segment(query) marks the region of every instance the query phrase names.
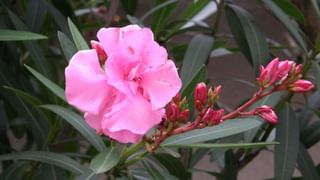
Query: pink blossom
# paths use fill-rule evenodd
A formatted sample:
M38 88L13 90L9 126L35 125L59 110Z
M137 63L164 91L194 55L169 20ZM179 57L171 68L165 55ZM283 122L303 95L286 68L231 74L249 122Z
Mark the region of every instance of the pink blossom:
M262 65L260 68L260 77L257 78L257 80L262 87L266 88L268 87L278 80L278 76L279 60L278 58L274 58L265 68Z
M255 109L254 114L259 116L268 122L273 123L271 124L276 124L278 119L277 116L271 107L269 106L264 105L264 106L259 107Z
M141 28L135 25L131 25L121 28L101 28L97 34L99 42L94 43L93 50L81 50L74 55L65 71L66 79L66 96L69 103L85 113L85 119L91 127L115 140L125 143L129 142L136 143L141 140L142 136L154 126L160 123L161 119L164 115L164 106L177 94L181 87L181 81L178 75L176 66L172 61L168 59L166 50L155 42L151 31L147 28ZM102 57L106 57L106 61L101 61Z
M289 87L289 90L293 91L297 93L306 92L312 90L314 87L313 83L307 80L298 80L291 85L290 86L292 87Z

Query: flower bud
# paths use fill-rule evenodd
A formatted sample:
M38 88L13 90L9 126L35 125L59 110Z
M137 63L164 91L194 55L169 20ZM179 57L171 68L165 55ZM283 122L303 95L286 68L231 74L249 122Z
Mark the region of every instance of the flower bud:
M187 120L188 119L190 114L190 110L188 109L187 109L183 110L183 111L179 113L178 119L181 120Z
M203 105L199 100L197 100L194 102L194 106L197 111L201 112L204 106Z
M205 113L203 117L203 121L205 122L209 125L217 125L222 122L222 118L224 114L224 110L222 109L216 110L216 111L210 108L208 108Z
M291 85L289 85L289 90L294 92L299 93L306 92L312 90L314 87L314 85L312 84L313 83L307 80L298 80Z
M177 104L179 104L180 100L181 100L181 96L180 93L178 93L173 97L172 101Z
M209 88L208 93L208 104L211 105L219 99L221 91L222 91L222 87L223 86L219 85L215 87L213 91L212 88Z
M278 74L279 60L278 58L274 58L265 68L262 66L260 68L260 75L257 79L258 83L261 87L266 88L273 84L274 83L278 80Z
M198 83L195 89L194 94L194 99L195 101L199 101L202 105L205 105L207 100L207 88L205 83L203 82L199 83Z
M178 118L179 112L179 107L173 102L171 102L167 105L166 110L166 118L169 120L174 121Z
M257 115L262 118L268 122L273 123L271 124L276 124L278 119L277 116L273 110L270 106L262 106L257 108L256 107L254 114Z
M105 62L107 58L107 54L105 52L103 48L100 44L99 42L95 41L92 40L91 43L91 47L96 50L99 60L99 62L103 65Z

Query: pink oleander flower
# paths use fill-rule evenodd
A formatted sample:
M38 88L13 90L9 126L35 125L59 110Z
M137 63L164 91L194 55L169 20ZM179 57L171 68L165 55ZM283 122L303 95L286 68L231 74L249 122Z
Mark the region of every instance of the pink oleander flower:
M273 110L272 107L264 105L264 106L259 107L254 110L254 114L257 115L262 118L268 122L273 123L271 124L276 124L278 119L277 116Z
M306 92L312 90L314 87L313 83L307 80L297 80L297 81L293 83L293 84L289 86L289 90L294 92L299 93Z
M278 58L274 58L265 68L262 65L260 68L260 77L257 78L257 80L260 86L266 88L273 84L274 83L279 79L278 74L279 64L279 60Z
M98 132L106 135L120 142L127 143L136 143L154 126L160 123L162 118L165 114L164 106L177 94L181 87L181 81L178 75L176 67L172 60L168 60L167 51L156 42L154 41L153 34L149 28L141 28L136 25L130 25L122 28L103 28L98 31L97 35L99 42L94 42L93 49L79 51L72 57L68 66L65 71L66 81L66 97L69 103L85 113L84 117L87 123ZM105 61L100 60L105 57Z

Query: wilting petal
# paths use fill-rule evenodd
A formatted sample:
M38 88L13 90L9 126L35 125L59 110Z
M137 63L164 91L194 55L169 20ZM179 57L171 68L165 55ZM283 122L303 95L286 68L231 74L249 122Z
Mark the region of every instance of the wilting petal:
M171 60L168 60L166 64L163 65L156 68L153 68L146 71L142 74L142 79L141 84L144 90L149 96L152 106L153 109L156 109L164 107L178 92L180 89L182 84L181 80L178 75L177 70L174 64Z
M142 139L143 135L139 134L135 134L128 130L123 130L112 132L107 129L105 129L104 128L103 133L113 139L118 141L122 143L137 143Z
M106 77L103 73L95 50L84 50L80 51L73 56L68 66L65 70L66 82L66 96L68 103L76 107L82 111L89 112L95 114L97 114L104 103L112 93L112 88L107 83Z
M139 134L143 135L155 125L160 123L161 119L164 114L164 109L156 110L152 110L150 102L144 99L141 95L137 94L131 98L125 98L118 103L113 105L112 110L108 113L105 114L105 118L103 122L103 129L107 129L109 131L113 132L123 130L127 130L135 134Z

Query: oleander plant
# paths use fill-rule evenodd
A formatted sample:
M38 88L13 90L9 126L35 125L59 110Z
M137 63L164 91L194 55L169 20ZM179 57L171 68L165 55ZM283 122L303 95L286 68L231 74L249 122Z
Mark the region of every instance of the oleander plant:
M65 179L93 180L98 179L171 179L195 179L202 173L213 179L239 179L239 173L265 151L271 152L274 164L268 176L253 177L260 179L266 178L278 180L295 179L320 180L320 166L315 153L310 153L310 148L319 149L320 130L320 3L316 0L265 0L241 2L233 0L88 0L1 0L0 6L0 180ZM222 102L227 88L213 80L209 74L212 70L211 61L225 62L227 56L234 58L239 57L247 60L252 81L235 77L222 77L237 85L241 83L250 87L249 94L234 90L243 100L233 107ZM244 7L251 3L267 12L269 17L281 26L289 43L285 44L266 35L266 31L260 24L263 20ZM219 168L203 168L196 165L205 160ZM224 23L230 31L220 28ZM223 71L230 71L227 66Z

